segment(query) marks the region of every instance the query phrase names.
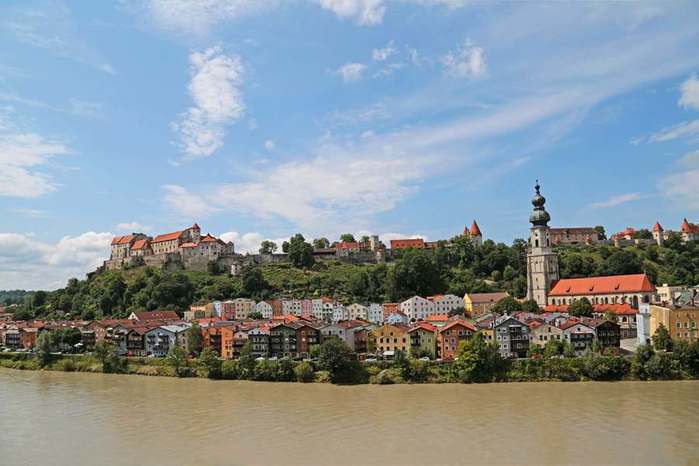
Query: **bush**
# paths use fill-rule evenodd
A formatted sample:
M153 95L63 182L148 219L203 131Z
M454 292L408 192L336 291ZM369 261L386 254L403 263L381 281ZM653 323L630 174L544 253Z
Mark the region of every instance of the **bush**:
M666 380L674 378L673 376L672 363L672 358L670 355L663 353L655 353L648 361L646 365L646 374L649 379L658 380Z
M222 360L218 356L215 351L208 347L207 347L199 354L198 360L201 366L206 369L207 373L207 377L211 379L217 379L221 378L222 372Z
M322 371L317 371L315 374L315 382L318 383L330 383L332 382L330 373L327 371L320 370Z
M385 369L381 371L378 375L374 377L373 383L383 385L394 384L399 383L403 383L404 381L400 374L400 370L393 368L391 369Z
M314 381L314 370L312 365L308 362L305 361L298 364L294 369L294 373L297 381L303 383L308 383Z
M57 362L55 366L55 369L60 371L69 372L73 372L77 370L77 367L75 363L72 358L66 358Z
M277 361L267 360L261 360L256 363L253 373L253 380L260 381L275 381L278 375L279 369Z
M359 363L354 352L342 341L336 338L332 338L322 343L318 351L319 355L319 368L329 372L333 383L342 383L347 384L360 383L366 380L366 372Z
M279 360L277 364L277 372L275 380L281 382L290 382L296 379L296 376L294 371L295 367L294 362L290 358L286 357Z
M239 378L240 374L240 366L239 361L235 360L226 360L222 362L221 374L221 378L228 380L235 380Z
M583 372L586 377L592 380L622 380L629 372L630 363L622 357L603 357L591 356L584 358Z

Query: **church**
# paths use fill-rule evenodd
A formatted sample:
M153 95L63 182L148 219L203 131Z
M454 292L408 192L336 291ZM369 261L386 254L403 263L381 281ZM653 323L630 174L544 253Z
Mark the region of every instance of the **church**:
M550 214L545 209L546 200L537 181L535 188L535 195L532 201L534 208L529 218L531 224L527 255L527 299L534 300L542 309L548 306L568 306L578 299L587 298L593 305L626 304L637 310L639 303L648 303L654 300L656 289L646 274L621 275L568 279L560 279L558 255L552 248L551 233L548 223L551 219Z

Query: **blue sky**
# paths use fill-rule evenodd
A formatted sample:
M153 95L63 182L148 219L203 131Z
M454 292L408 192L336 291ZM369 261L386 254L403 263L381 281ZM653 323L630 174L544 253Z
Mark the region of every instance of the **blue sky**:
M434 239L451 237L476 218L486 237L509 243L528 234L527 219L534 180L540 179L555 226L605 226L611 233L627 226L648 227L658 220L667 228L677 228L684 216L699 222L699 5L695 2L483 2L464 0L139 0L114 2L22 1L4 1L0 7L0 246L0 288L58 288L71 276L82 276L107 256L110 236L137 230L152 234L179 229L196 221L207 231L234 241L239 251L255 250L263 238L281 239L298 232L335 239L341 232L376 233L385 239L412 234Z

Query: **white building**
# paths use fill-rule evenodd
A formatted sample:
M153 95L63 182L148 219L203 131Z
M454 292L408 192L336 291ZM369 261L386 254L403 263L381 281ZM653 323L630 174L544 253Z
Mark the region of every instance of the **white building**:
M282 300L282 315L292 315L297 317L302 315L302 304L300 300Z
M348 320L367 320L368 316L368 309L366 306L359 304L355 303L347 306L347 314Z
M430 316L435 314L435 307L434 303L427 299L419 296L415 296L399 304L402 313L406 315L409 320L423 320Z
M332 322L337 322L349 319L348 316L347 310L344 305L338 303L334 303L332 310Z
M375 303L371 303L367 310L367 320L372 323L378 324L382 324L384 316L383 305Z
M268 302L262 301L260 301L260 302L256 304L255 310L260 313L263 319L272 319L273 314L273 310L272 306Z
M457 309L463 311L464 309L464 303L463 299L459 297L452 294L447 294L443 295L439 295L431 296L426 298L434 304L434 314L447 314L452 311Z
M256 309L256 304L254 300L246 298L237 298L233 300L233 306L235 310L235 318L238 320L243 320L248 319L250 313Z

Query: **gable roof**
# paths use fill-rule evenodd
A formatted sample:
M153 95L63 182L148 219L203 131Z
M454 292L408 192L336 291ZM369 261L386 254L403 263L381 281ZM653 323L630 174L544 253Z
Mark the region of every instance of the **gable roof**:
M471 300L472 304L494 303L498 301L503 298L508 296L508 293L504 292L491 292L489 293L473 293L467 294Z
M157 243L161 242L177 240L182 234L184 232L180 231L175 231L177 232L174 232L158 235L150 242L153 243Z
M151 311L149 312L145 311L140 312L134 312L135 320L141 321L156 320L179 320L179 317L175 311Z
M469 322L461 320L456 320L439 329L440 333L458 325L462 326L474 332L478 331L477 330L475 326Z
M622 275L569 279L563 279L556 281L548 295L552 297L600 294L612 294L642 292L655 292L655 288L650 281L646 274L635 274L631 275Z
M132 234L130 235L117 236L112 239L111 245L119 245L128 244L134 239L135 235Z
M470 235L475 237L476 236L482 236L481 231L477 223L474 218L472 225L469 230Z
M132 250L137 250L146 249L150 247L150 244L148 239L141 239L136 241L135 241L132 247Z

